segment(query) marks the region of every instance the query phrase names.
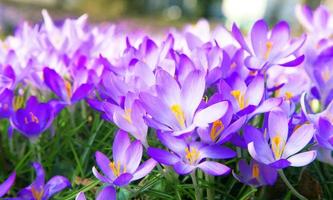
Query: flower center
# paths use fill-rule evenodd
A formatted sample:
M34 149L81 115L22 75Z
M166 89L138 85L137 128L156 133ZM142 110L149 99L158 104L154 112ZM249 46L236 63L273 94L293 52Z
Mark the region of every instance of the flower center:
M283 151L284 149L285 143L286 142L282 140L281 136L279 136L278 134L274 137L273 138L271 144L272 148L275 158L276 159L280 159Z
M132 124L131 113L132 112L131 109L125 109L125 114L123 116L124 119L131 124Z
M35 115L33 114L35 113L29 112L30 120L27 118L29 117L25 117L24 120L25 124L32 123L40 124L39 123L39 118Z
M293 96L294 95L290 92L289 91L285 92L285 98L286 100L290 100Z
M20 95L18 96L16 96L14 100L14 105L13 106L15 111L23 107L24 101L24 97Z
M185 118L184 113L180 105L179 104L175 104L170 107L170 108L172 112L176 118L179 124L183 129L185 125Z
M217 138L224 129L225 128L221 120L217 120L215 121L214 121L211 129L210 136L212 140L212 141L216 141Z
M232 92L231 90L231 95L235 98L241 110L242 109L245 107L245 102L243 93L242 95L240 90L233 90Z
M273 43L269 41L267 41L266 44L266 49L264 57L266 61L268 59L272 49L273 45Z
M36 190L34 187L31 187L31 191L33 196L35 200L41 200L43 196L44 192L44 191L42 188L41 191Z
M63 81L65 82L65 87L67 96L70 97L72 96L72 87L71 83L67 80Z
M186 158L189 162L190 164L194 164L198 159L200 155L200 152L195 148L190 148L190 150L187 146L185 149L186 154Z
M125 165L121 171L121 166L120 162L114 163L116 162L111 162L110 161L109 166L111 169L114 175L117 177L122 173L126 173L126 167Z
M257 179L259 176L260 175L259 166L257 163L254 163L252 169L252 177Z

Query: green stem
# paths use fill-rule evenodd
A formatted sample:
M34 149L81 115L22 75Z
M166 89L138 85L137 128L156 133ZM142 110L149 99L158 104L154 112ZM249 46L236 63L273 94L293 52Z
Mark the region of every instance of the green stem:
M278 171L281 178L286 185L290 190L292 193L293 194L299 199L302 200L308 200L308 199L299 193L291 184L288 180L283 171L284 170L280 170Z
M206 181L208 182L207 195L207 199L209 200L213 200L214 198L214 189L215 188L211 187L214 183L214 177L209 175L209 174L206 173L205 176Z
M200 189L198 185L196 177L195 170L191 173L191 176L193 184L195 191L195 199L197 200L201 200L201 194Z

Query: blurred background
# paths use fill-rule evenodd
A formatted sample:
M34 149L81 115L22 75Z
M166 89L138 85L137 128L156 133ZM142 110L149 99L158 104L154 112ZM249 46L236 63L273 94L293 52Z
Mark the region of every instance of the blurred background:
M272 24L281 19L286 20L291 23L295 23L295 16L294 11L296 4L305 3L314 8L320 4L324 4L331 10L333 10L333 0L0 0L0 31L2 34L11 33L17 24L19 24L24 20L33 23L37 23L41 21L41 9L46 8L50 13L53 19L60 20L66 17L77 17L87 12L90 22L118 21L123 20L136 22L132 24L136 24L142 26L146 25L158 28L166 26L181 26L185 23L193 23L201 18L205 18L209 20L214 24L219 23L224 23L228 26L231 22L235 22L245 30L252 25L255 20L259 18L265 18L268 22Z

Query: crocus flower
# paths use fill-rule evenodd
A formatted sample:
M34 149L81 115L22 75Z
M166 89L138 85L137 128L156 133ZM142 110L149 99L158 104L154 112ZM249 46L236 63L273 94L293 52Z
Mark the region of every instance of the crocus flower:
M241 160L238 162L239 174L233 173L234 177L241 182L245 184L251 185L257 187L265 185L272 185L276 182L277 178L277 171L276 169L264 164L258 162L254 160L251 160L249 164L244 160Z
M58 193L66 188L70 187L71 185L68 179L62 176L55 176L52 178L45 184L45 173L43 168L41 164L37 162L33 162L33 166L35 169L37 175L35 180L32 184L25 188L21 190L18 194L18 198L14 198L20 200L47 200L57 193Z
M128 136L128 134L121 130L119 130L115 137L112 148L113 150L113 161L110 161L106 155L98 151L95 153L96 162L101 171L102 171L103 175L99 173L95 167L93 167L93 172L96 178L105 183L111 186L123 186L127 185L131 182L139 179L145 176L155 167L156 163L154 159L149 159L140 165L143 149L141 143L137 140L131 143L130 139ZM109 186L101 190L103 193L107 188L109 191Z
M50 127L53 121L55 113L54 108L50 103L40 103L35 96L32 96L27 100L25 108L21 108L14 112L10 118L10 122L12 126L25 136L31 139L35 139L43 132Z
M249 69L256 70L265 70L271 66L278 65L288 67L296 66L302 63L304 59L304 55L299 56L297 57L294 55L297 50L301 48L304 42L306 37L304 35L296 40L291 41L290 36L290 31L289 26L287 22L283 21L274 26L270 32L268 26L264 20L258 20L253 26L250 32L251 43L247 43L243 37L242 34L236 25L233 25L232 30L234 36L241 46L246 51L250 54L245 60L245 64Z
M226 111L228 105L226 101L217 103L200 110L198 109L199 105L202 100L205 89L205 81L204 74L199 71L194 71L189 74L181 87L176 80L169 74L161 69L157 75L157 87L156 85L157 96L144 92L140 94L140 98L142 105L149 115L145 118L150 126L160 130L173 132L174 135L181 135L190 132L197 127L206 127L210 123L220 119Z
M100 192L96 198L96 200L114 200L118 199L116 197L116 191L113 186L107 186L102 190L104 191ZM75 200L86 200L85 194L83 192L79 192L76 197Z
M163 133L158 133L158 137L162 144L166 146L171 152L157 148L151 147L148 148L148 154L157 161L162 164L170 166L173 166L174 170L179 174L189 174L194 170L198 168L202 170L206 173L211 175L216 176L227 174L230 172L230 168L220 163L213 161L209 161L206 159L226 159L231 158L236 156L235 152L229 148L218 145L209 145L202 143L196 142L192 142L188 144L182 139L174 137L168 133Z
M71 82L67 80L62 78L55 70L45 67L43 71L44 73L44 79L45 83L62 101L66 104L72 104L86 97L92 89L93 85L89 83L83 83L79 85L78 84L74 85L74 89ZM78 79L80 78L79 76Z
M4 182L0 184L0 197L4 196L10 189L14 183L15 182L16 174L14 171Z
M268 133L269 139L266 138L266 134L261 133L259 130L250 126L246 127L245 130L244 136L247 143L248 150L252 158L261 163L268 165L275 168L280 169L290 166L299 167L304 166L308 164L313 161L316 157L316 151L312 150L300 153L299 152L309 143L313 136L316 131L312 124L304 124L300 126L288 137L288 117L281 109L276 109L271 111L268 118Z

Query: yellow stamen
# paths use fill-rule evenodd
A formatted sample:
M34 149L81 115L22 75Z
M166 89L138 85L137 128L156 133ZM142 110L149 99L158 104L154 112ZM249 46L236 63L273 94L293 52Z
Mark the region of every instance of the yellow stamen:
M123 116L125 120L131 124L132 124L131 113L132 112L131 109L125 109L125 114Z
M31 122L33 122L37 124L39 124L39 120L38 117L37 117L31 112L29 112L31 118Z
M260 173L259 166L256 162L254 165L253 163L252 172L252 177L257 179L258 178L259 178Z
M230 66L231 69L233 69L237 66L236 62L233 62Z
M210 136L212 140L212 141L216 141L217 138L224 129L224 126L221 120L216 120L218 121L213 122L212 128L211 129Z
M185 118L184 113L180 105L179 104L175 104L170 107L170 108L172 112L176 118L181 127L184 127L185 125Z
M190 151L188 147L186 147L185 150L186 154L186 158L189 162L190 164L194 164L198 159L200 155L200 152L195 148L191 148L191 149Z
M282 141L281 135L280 137L278 134L272 139L272 148L275 158L276 159L280 159L284 149L285 143L285 141Z
M266 61L268 59L272 49L273 45L273 43L269 41L267 41L266 44L266 51L264 57Z
M243 93L242 95L240 90L233 90L232 92L231 90L231 95L235 98L241 110L242 109L245 107L245 102Z
M114 175L117 177L122 173L126 173L126 166L123 167L123 170L121 170L121 166L120 162L114 163L116 162L111 162L110 161L109 166L111 169Z
M13 106L15 111L23 107L24 101L24 97L22 96L16 96L14 100L14 105Z
M71 97L72 93L72 86L70 82L66 80L65 81L65 86L66 92L68 97Z
M330 70L326 68L327 69L325 69L321 71L321 75L325 83L331 78L330 71Z
M43 188L41 191L36 190L34 187L31 187L31 192L35 200L41 200L43 196L44 192Z
M286 100L290 100L293 96L293 94L292 93L287 91L286 93L285 91L285 98Z
M257 75L257 71L251 70L250 72L249 70L249 75L252 76L253 76Z

